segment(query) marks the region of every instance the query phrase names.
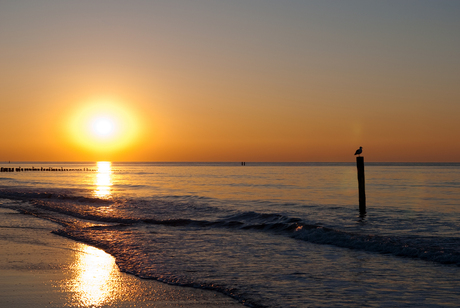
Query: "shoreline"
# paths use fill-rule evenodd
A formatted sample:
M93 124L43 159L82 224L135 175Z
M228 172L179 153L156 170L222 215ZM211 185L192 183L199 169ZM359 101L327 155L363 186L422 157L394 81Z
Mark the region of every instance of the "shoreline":
M98 248L50 233L59 226L52 222L5 208L0 208L0 301L4 307L57 307L117 307L121 308L134 307L239 307L244 305L225 295L214 291L170 285L153 280L146 280L120 271L113 257Z

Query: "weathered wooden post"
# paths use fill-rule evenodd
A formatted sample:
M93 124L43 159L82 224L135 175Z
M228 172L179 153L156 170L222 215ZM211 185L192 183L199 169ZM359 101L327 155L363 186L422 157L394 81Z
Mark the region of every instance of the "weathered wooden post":
M359 195L359 210L361 214L365 214L366 212L366 204L365 187L365 183L364 162L364 157L360 156L358 156L357 158L356 156L357 168L358 181Z

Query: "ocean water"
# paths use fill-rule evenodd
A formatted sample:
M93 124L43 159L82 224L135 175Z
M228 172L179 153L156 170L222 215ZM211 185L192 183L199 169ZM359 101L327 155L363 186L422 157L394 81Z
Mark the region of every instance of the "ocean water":
M459 307L460 297L460 164L366 164L367 214L359 214L356 166L352 163L247 163L245 167L237 163L37 163L1 164L1 167L87 169L92 171L37 171L0 173L0 207L34 215L60 224L53 233L95 246L114 256L120 270L143 278L159 280L165 283L214 290L228 295L249 306L258 307Z

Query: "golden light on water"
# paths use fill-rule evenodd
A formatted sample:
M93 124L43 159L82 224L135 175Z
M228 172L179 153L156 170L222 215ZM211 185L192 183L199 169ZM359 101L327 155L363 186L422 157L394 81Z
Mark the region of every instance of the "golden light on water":
M66 287L73 295L72 301L74 306L81 307L98 307L109 304L120 296L121 287L118 270L113 257L101 250L93 247L82 244L77 244L79 253L77 253L72 268L74 274L74 278L66 282Z
M95 181L96 188L94 192L95 196L99 198L107 198L111 196L112 176L112 171L111 162L101 161L97 163L96 183Z
M140 120L127 106L113 100L101 100L103 99L90 102L73 111L67 123L72 142L87 150L95 152L112 153L127 147L138 141L140 132L139 124Z

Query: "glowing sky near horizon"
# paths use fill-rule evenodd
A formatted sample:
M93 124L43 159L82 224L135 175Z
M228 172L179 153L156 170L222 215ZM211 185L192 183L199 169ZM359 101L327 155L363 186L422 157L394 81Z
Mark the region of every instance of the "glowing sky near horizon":
M208 1L128 1L106 0L94 1L20 0L16 1L0 1L0 104L1 108L0 139L2 146L0 161L254 161L351 161L355 150L361 145L367 161L460 161L460 35L460 1L393 1L318 1ZM87 133L88 126L80 127L81 112L103 100L108 114L98 109L99 133Z

